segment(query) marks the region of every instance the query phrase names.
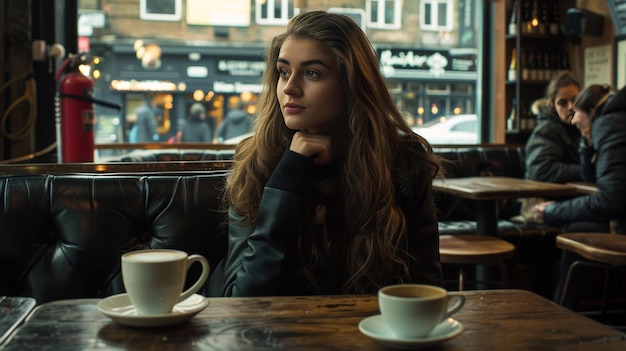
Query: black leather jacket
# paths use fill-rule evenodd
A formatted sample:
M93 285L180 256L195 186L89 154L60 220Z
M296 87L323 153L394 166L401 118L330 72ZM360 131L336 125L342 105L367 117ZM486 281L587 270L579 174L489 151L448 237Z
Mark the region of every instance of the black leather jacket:
M208 296L251 296L341 294L345 272L338 272L322 261L314 269L318 279L316 288L311 288L294 269L294 257L296 241L302 224L305 202L304 194L311 188L310 177L313 167L311 159L287 150L277 166L265 187L259 208L256 227L240 225L237 214L229 211L229 242L227 255L211 275L206 291ZM407 218L406 250L416 259L410 268L412 282L437 285L441 286L443 282L439 256L439 244L436 213L432 193L432 183L430 178L417 178L410 184L401 184L397 186L401 208Z
M544 220L547 224L556 225L579 221L613 221L613 230L619 233L626 233L626 109L626 87L620 90L608 101L597 116L592 122L592 145L595 150L595 180L597 187L597 191L594 195L582 196L563 201L547 206L544 212Z

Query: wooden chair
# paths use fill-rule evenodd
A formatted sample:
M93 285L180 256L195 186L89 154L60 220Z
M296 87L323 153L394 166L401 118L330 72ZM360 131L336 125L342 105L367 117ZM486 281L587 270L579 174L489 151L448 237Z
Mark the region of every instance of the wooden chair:
M609 270L622 270L626 268L626 236L622 235L606 233L570 233L557 235L556 246L560 249L576 253L585 259L573 262L568 269L562 293L559 301L561 305L564 303L569 287L571 277L575 269L580 266L585 266L602 268L606 269L606 273L604 277L603 300L602 313L606 313L607 296L608 274Z
M474 235L440 235L440 259L442 263L459 265L459 291L463 291L465 287L465 278L464 267L468 265L487 264L499 267L503 287L508 287L508 275L504 260L513 257L515 249L514 245L502 239L490 236Z

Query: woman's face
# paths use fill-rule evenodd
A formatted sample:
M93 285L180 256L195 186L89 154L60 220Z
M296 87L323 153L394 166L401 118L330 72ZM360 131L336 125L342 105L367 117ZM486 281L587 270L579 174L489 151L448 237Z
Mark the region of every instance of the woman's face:
M560 119L565 123L569 123L570 113L573 106L573 102L576 97L579 93L579 88L573 84L569 84L569 85L559 88L552 103L555 108Z
M286 126L293 130L304 130L309 133L320 134L330 134L333 125L345 111L346 97L339 80L339 75L336 57L324 49L318 41L311 39L298 39L290 37L286 39L280 50L276 68L280 74L277 84L277 96Z
M589 114L577 108L573 108L573 116L571 122L571 124L576 126L580 132L583 137L589 137L591 129L591 119Z

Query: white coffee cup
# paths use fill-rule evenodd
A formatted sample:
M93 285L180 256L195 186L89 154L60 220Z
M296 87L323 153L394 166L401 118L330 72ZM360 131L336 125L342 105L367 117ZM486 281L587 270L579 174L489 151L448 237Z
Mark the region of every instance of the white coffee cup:
M138 250L125 253L121 258L123 282L131 302L137 309L139 314L146 315L165 315L171 313L175 304L195 294L205 283L209 275L210 269L207 259L200 255L188 255L185 251L165 249ZM202 266L202 272L198 280L186 291L182 292L189 267L195 262L199 262Z
M405 284L403 285L392 285L381 288L378 292L379 308L385 322L396 336L404 338L424 338L440 323L461 309L465 302L465 297L458 293L449 293L444 289L436 286L415 284ZM457 300L450 307L449 301Z

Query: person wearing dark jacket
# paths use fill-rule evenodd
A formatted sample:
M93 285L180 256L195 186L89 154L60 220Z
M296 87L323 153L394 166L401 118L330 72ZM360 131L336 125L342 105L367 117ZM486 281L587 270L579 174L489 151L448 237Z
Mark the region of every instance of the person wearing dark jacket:
M226 140L246 134L250 132L252 127L252 119L244 110L243 102L239 101L234 109L230 110L226 115L217 132L217 142L222 143Z
M596 172L585 172L588 176L594 173L597 190L595 194L576 197L562 201L541 203L535 207L538 219L550 225L565 225L565 232L613 232L621 234L626 233L626 157L626 86L616 93L607 85L591 85L581 92L574 103L571 123L577 127L581 133L583 168L590 167ZM565 303L566 307L575 308L579 297L582 271L581 269L573 281ZM565 250L562 257L561 274L555 297L557 301L560 297L567 268L578 256Z
M212 131L207 120L206 108L200 103L195 103L191 105L189 115L182 128L180 137L182 142L212 142Z
M526 164L526 179L549 182L564 183L581 180L578 147L580 140L580 133L574 126L569 123L569 112L572 108L574 99L578 95L580 88L579 82L568 72L554 77L548 85L546 97L537 101L533 105L533 109L537 114L537 125L531 134L525 146Z
M229 234L227 255L211 274L207 288L209 296L248 296L376 293L380 287L391 284L418 283L443 286L443 277L439 257L439 242L436 213L432 191L432 179L440 173L441 161L427 141L411 131L387 90L375 53L363 31L347 16L319 11L302 12L290 20L286 32L274 38L268 48L263 82L265 87L259 101L259 112L254 134L238 144L231 174L227 177L225 197L229 210Z

